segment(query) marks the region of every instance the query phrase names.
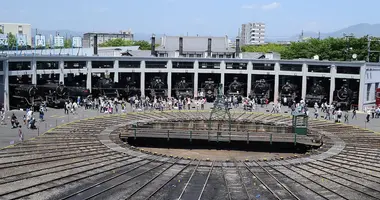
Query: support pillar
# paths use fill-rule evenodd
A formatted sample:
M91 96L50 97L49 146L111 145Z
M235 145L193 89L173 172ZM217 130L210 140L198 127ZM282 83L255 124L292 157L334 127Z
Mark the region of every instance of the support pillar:
M224 95L225 80L225 74L226 64L223 60L220 65L221 76L221 80L220 82L223 86L223 91L222 91Z
M337 72L336 67L335 65L331 65L330 72L331 76L330 81L330 92L329 103L330 105L333 101L333 97L335 89L335 80L336 74Z
M247 96L246 94L247 98L250 94L252 89L251 90L252 84L252 73L253 67L252 62L248 62L247 67L248 74L246 75L248 76L247 79Z
M365 96L366 92L366 85L364 79L365 81L366 71L366 66L364 63L364 65L360 67L360 71L359 88L359 93L358 106L358 110L363 111L364 111L364 106L363 106L366 99ZM375 89L376 91L376 88Z
M141 97L145 97L145 61L141 61L140 66L141 70L140 79L140 85Z
M86 84L86 88L89 89L90 92L92 92L92 61L87 61L86 65L87 67L87 77Z
M4 107L5 111L9 111L10 110L9 97L9 65L8 60L4 60L6 61L3 61L3 70L4 74L3 75L4 93Z
M170 59L167 64L168 73L167 74L167 78L168 92L167 94L169 98L171 98L172 88L172 62Z
M194 74L194 78L193 82L194 90L194 98L197 98L198 96L198 79L199 67L199 63L200 62L196 61L195 60L194 65L193 67L195 71Z
M32 83L33 85L37 85L37 70L36 61L34 58L31 62L32 78Z
M275 76L274 85L274 102L277 103L278 103L279 97L279 76L280 68L280 64L277 62L274 67Z
M114 83L118 83L119 81L119 60L115 60L114 63L113 67L115 71L114 74L114 81L113 79Z
M64 62L65 61L61 60L59 62L59 82L62 82L64 85Z
M302 66L302 86L301 97L304 101L306 99L307 87L307 76L308 68L307 64L304 63Z

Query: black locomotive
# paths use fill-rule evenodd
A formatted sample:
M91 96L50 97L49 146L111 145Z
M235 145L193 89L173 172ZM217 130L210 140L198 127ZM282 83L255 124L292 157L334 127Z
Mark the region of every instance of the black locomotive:
M35 85L15 84L9 84L10 90L11 92L10 96L11 108L23 108L32 107L36 109L40 106L43 100L43 99L40 94L37 87Z
M269 83L267 83L265 79L259 79L261 80L256 80L255 84L254 84L252 89L251 94L250 96L258 100L260 101L258 102L265 102L265 99L269 99L270 97L270 93L271 87Z
M64 107L65 103L65 102L69 100L69 92L68 88L64 86L63 82L58 83L54 83L53 80L47 80L47 84L39 85L38 87L41 92L41 94L44 98L46 101L47 106L51 107L62 108Z
M205 97L209 103L215 100L217 93L218 88L218 84L214 82L211 78L208 78L208 80L204 82L201 86L201 91L199 97Z
M238 78L236 77L234 77L234 81L233 82L229 84L227 92L228 97L229 96L233 96L242 97L240 96L244 95L244 91L243 84L237 81Z
M122 88L119 93L120 93L121 96L127 99L128 98L134 96L141 96L141 92L137 85L136 81L131 78L133 77L127 77L125 83L126 84L117 84L119 85L117 86Z
M287 102L290 103L294 101L298 101L297 96L297 86L288 82L286 82L286 84L282 86L281 90L280 91L281 102L284 104L284 98L287 98Z
M190 84L186 82L186 78L184 77L182 77L180 81L176 83L175 88L174 87L175 91L176 98L181 99L183 99L188 97L192 98L194 93L193 92L193 88Z
M349 88L347 84L343 84L340 89L334 91L333 102L333 104L335 104L337 108L341 108L343 110L348 110L350 109L354 99L354 92Z
M95 87L91 90L93 91L92 93L95 98L101 96L105 96L109 98L113 98L117 97L118 98L120 97L119 92L117 87L115 87L116 85L111 78L109 78L99 77L96 81Z
M308 106L314 106L315 102L316 103L319 105L327 101L327 94L324 87L322 85L321 81L317 82L319 83L314 83L312 87L308 90L309 92L306 96L306 97L305 101Z
M162 81L161 77L157 76L151 80L148 90L148 94L151 98L156 96L158 98L164 98L168 96L168 94L167 85Z

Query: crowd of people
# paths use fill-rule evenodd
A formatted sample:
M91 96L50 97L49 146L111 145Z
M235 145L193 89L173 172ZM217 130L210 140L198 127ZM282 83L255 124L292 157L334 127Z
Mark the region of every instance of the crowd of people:
M94 110L98 112L107 114L133 112L148 111L156 110L160 111L169 110L204 110L207 103L213 103L208 101L205 97L194 98L186 97L172 98L152 97L154 98L146 97L142 98L138 96L133 96L127 99L109 98L105 97L93 98L89 97L82 100L79 96L76 101L71 101L65 102L64 110L64 114L70 114L77 115L80 107L84 108L79 112L87 112L84 110ZM268 99L247 98L239 98L235 96L231 96L224 99L229 109L237 109L242 108L243 110L252 112L257 111L275 113L288 113L293 114L298 113L302 113L310 117L321 118L328 120L333 120L339 122L349 123L349 119L357 119L357 111L355 108L351 111L343 110L337 105L324 103L320 104L315 103L313 108L308 108L308 106L302 98L299 102L291 101L289 102L286 98L282 99L275 103L270 103ZM37 120L34 115L35 113L31 108L27 108L23 117L23 125L29 129L35 129ZM380 118L380 107L367 107L364 111L366 114L366 122L368 123L371 118ZM21 130L21 124L13 112L11 119L11 128L19 128L20 139L24 138ZM39 120L44 122L44 116L47 111L46 103L42 103L38 110L39 114ZM0 120L1 125L6 125L4 107L0 111ZM309 109L313 112L310 113Z

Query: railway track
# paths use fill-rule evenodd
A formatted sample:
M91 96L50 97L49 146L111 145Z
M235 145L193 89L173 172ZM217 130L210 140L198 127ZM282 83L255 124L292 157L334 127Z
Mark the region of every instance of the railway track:
M207 113L197 112L174 112L149 112L124 115L112 115L101 118L92 118L61 126L37 138L0 151L0 199L134 199L140 200L157 199L217 199L238 200L272 199L380 199L380 136L369 131L333 123L314 120L309 120L310 130L326 134L324 146L306 155L265 161L247 160L240 161L236 160L229 161L197 160L189 158L171 157L142 151L118 140L118 135L123 129L125 124L141 121L196 119L207 120ZM232 119L272 124L291 124L291 118L282 116L257 113L237 113L232 113ZM339 151L336 147L342 147Z

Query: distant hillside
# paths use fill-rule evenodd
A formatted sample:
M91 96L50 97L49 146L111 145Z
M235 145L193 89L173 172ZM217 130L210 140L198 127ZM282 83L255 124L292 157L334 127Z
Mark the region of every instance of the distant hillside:
M86 32L80 32L68 30L41 30L37 29L38 34L40 34L44 35L48 38L51 35L55 36L57 32L61 36L66 36L68 37L79 36L83 37L83 34ZM150 41L152 34L140 33L134 33L134 39L137 40L143 40ZM159 39L164 35L162 34L156 34L156 42L159 42ZM36 33L36 29L33 29L32 31L32 35L33 37Z
M361 37L367 35L375 36L380 37L380 24L375 24L361 23L344 28L333 32L327 33L320 33L321 38L332 37L343 37L343 34L352 34L357 37ZM38 30L37 29L38 33L44 35L48 37L51 35L55 36L57 32L62 36L66 37L75 36L82 36L86 32L82 32L67 30ZM151 33L134 33L134 40L141 40L150 41ZM300 34L297 34L288 38L274 39L276 38L268 39L268 42L273 42L281 40L282 41L296 41L300 39ZM319 34L316 32L308 32L304 32L304 37L308 37L317 38ZM156 43L159 43L161 38L164 34L156 34ZM36 31L34 28L31 33L34 37ZM233 36L229 38L234 38Z
M50 35L55 36L57 32L61 36L66 37L67 34L67 37L79 36L83 36L84 32L79 32L67 30L41 30L37 29L37 33L42 35L46 35L44 36L49 37ZM36 29L32 29L32 35L33 37L36 33Z
M351 33L356 37L362 37L368 35L378 37L380 37L380 24L376 24L360 23L362 24L358 24L347 27L333 32L327 33L321 33L320 36L323 40L323 38L332 37L343 37L343 34L351 34ZM316 32L304 32L304 37L307 37L318 38L318 33ZM290 37L286 40L291 41L297 41L300 37L300 35L295 35Z

